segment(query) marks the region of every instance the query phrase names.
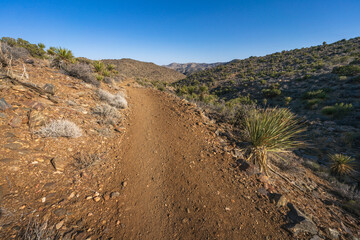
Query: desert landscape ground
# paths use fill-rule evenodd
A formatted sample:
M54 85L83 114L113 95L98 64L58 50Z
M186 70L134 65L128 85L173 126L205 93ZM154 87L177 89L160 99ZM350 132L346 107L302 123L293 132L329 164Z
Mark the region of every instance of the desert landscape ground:
M206 66L202 64L171 65L181 72L163 66L127 59L97 61L73 56L70 50L29 43L25 40L3 37L0 44L0 239L344 239L358 239L360 235L359 155L360 39L356 38L317 46Z

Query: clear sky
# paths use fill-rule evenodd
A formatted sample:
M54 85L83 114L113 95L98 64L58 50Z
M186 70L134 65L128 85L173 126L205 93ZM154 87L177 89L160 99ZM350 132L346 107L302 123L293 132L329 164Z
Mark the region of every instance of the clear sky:
M0 37L7 36L16 38L20 37L34 43L42 42L47 46L65 47L73 51L75 56L83 56L93 59L116 58L130 58L162 64L174 62L215 62L264 55L278 51L317 45L325 41L329 43L339 40L360 36L360 0L233 0L203 1L189 0L145 1L137 0L115 1L37 0L0 0Z

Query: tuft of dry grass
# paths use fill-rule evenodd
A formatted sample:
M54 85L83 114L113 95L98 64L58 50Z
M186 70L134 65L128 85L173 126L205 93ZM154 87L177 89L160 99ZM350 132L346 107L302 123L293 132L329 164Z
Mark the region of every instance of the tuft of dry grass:
M100 154L96 153L90 153L78 152L74 157L75 160L74 165L76 168L80 169L84 169L94 165L102 161L102 157Z
M127 108L128 104L125 98L125 94L123 92L119 92L116 94L115 95L108 92L102 89L99 89L98 92L98 96L99 96L101 100L105 101L112 106L119 108Z
M121 114L120 113L116 108L111 106L106 103L100 105L98 105L93 109L93 113L98 116L101 117L102 121L103 122L107 123L114 124L121 118Z
M82 136L82 130L74 123L68 120L54 120L48 124L38 130L37 133L38 134L43 137L61 137L76 138Z

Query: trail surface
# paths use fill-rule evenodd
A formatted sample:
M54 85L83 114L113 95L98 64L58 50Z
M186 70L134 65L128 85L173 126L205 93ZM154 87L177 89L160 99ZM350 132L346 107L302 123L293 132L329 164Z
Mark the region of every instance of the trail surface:
M217 141L199 112L194 107L165 94L154 90L126 86L130 108L129 125L123 141L120 159L121 172L126 176L121 176L112 183L125 185L122 198L123 202L116 207L121 227L116 233L116 237L124 239L289 239L288 235L280 226L283 220L270 203L253 193L237 182L230 168L231 163L235 160L227 153L219 150Z

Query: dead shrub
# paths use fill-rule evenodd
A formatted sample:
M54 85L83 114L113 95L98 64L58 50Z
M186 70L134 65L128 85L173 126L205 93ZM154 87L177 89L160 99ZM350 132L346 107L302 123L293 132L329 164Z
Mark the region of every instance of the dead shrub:
M121 114L119 112L116 108L109 105L105 103L106 104L97 105L96 108L93 109L93 114L98 115L101 119L100 123L110 124L114 124L121 118Z
M2 53L10 58L15 59L13 60L20 59L24 60L30 57L30 55L29 51L24 48L20 47L11 46L5 43L1 43L0 45ZM2 60L1 61L2 63Z
M83 63L79 63L77 64L69 64L62 67L62 68L65 72L67 74L71 76L82 80L87 83L89 83L95 86L100 86L100 82L96 80L91 68L88 64Z
M56 234L53 229L49 227L47 222L41 223L39 223L36 219L34 220L30 220L29 223L22 228L19 233L19 239L28 240L47 240L56 239Z
M119 108L127 108L128 105L126 99L125 100L125 95L123 92L119 92L116 94L115 95L108 92L102 89L99 89L98 92L98 96L99 96L101 100L105 101L112 106Z
M74 123L70 121L66 120L54 120L37 131L37 135L38 134L43 137L63 137L76 138L82 136L82 130Z
M96 153L90 153L78 152L74 157L75 163L74 161L74 166L79 169L84 169L94 165L102 161L102 157L100 154Z

